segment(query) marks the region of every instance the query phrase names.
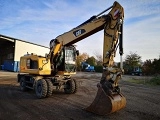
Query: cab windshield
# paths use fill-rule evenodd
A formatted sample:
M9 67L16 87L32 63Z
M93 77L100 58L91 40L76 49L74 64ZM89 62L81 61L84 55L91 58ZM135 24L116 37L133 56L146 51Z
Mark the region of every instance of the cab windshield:
M75 54L73 50L74 49L66 49L65 52L65 63L68 64L75 64Z
M76 56L75 52L76 54L75 50L77 50L75 48L70 46L71 47L66 47L65 50L65 71L68 72L75 72L76 70Z

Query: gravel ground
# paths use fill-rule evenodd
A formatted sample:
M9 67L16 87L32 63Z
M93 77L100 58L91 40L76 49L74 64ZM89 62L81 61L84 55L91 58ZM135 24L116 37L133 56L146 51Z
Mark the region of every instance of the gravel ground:
M17 83L16 77L17 73L7 72L0 71L0 120L58 120L144 120L142 119L149 120L153 119L156 120L160 120L160 86L156 87L144 86L146 85L132 84L126 80L134 76L123 76L119 84L121 88L122 92L125 96L127 100L127 104L125 108L115 113L110 114L106 116L99 116L88 112L83 109L90 105L95 97L97 90L96 84L100 81L101 75L100 73L84 73L80 72L73 76L77 80L79 88L77 93L68 95L63 93L63 91L55 91L51 97L44 99L38 99L33 91L24 92L20 91L19 87L19 83ZM142 79L140 75L140 77L135 77L135 79Z

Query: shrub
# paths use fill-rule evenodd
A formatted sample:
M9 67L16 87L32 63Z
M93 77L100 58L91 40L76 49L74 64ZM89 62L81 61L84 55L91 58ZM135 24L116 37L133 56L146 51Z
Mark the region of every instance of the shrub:
M149 82L149 84L156 85L160 85L160 76L156 76L152 78Z
M95 72L99 72L102 73L103 71L103 66L95 66Z

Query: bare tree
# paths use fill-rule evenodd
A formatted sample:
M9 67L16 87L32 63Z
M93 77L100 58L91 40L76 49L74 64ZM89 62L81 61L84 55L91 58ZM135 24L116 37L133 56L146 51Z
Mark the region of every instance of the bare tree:
M101 55L97 52L94 53L97 63L97 66L101 65L100 66L103 64L103 59L102 55Z

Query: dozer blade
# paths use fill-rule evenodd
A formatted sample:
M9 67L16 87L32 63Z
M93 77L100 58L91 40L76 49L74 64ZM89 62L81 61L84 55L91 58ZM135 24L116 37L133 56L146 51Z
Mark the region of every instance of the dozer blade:
M87 111L100 115L107 115L107 114L115 112L125 107L126 105L126 101L125 97L121 94L117 94L111 95L110 96L106 94L102 87L98 87L98 91L96 97L90 106L86 108Z

